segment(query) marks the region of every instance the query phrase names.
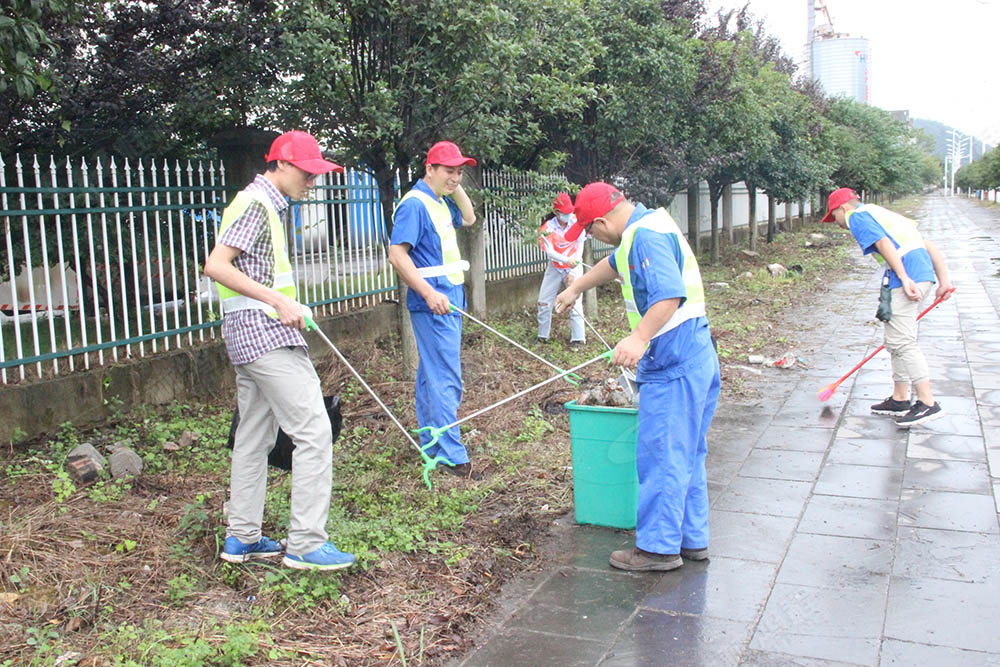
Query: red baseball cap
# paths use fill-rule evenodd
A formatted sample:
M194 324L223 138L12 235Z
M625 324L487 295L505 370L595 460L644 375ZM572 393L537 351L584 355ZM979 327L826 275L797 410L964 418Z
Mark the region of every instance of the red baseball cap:
M477 161L470 157L463 156L458 146L454 143L447 141L440 141L435 144L429 149L425 163L427 165L432 165L457 166L462 165L477 166Z
M604 216L626 198L617 188L607 183L601 182L595 182L587 185L577 194L574 211L578 220L564 233L564 238L568 241L575 241L580 235L596 218Z
M279 160L287 161L305 171L312 174L323 174L333 171L339 173L344 173L344 167L324 159L320 150L317 140L309 133L302 131L289 131L277 137L273 142L265 159L268 162Z
M854 199L860 199L859 195L851 188L844 187L836 190L831 193L828 198L828 210L821 222L826 223L834 221L833 211L844 204Z
M569 214L574 212L574 205L570 197L567 193L561 192L556 197L553 202L553 208L558 212L564 214Z

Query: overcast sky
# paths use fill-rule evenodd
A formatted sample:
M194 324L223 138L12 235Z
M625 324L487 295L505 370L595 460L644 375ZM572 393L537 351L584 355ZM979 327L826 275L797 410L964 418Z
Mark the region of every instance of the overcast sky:
M835 31L869 39L872 53L872 104L885 109L909 109L911 116L940 121L996 145L1000 140L1000 0L825 0ZM808 0L748 0L753 14L764 20L769 32L782 40L786 53L801 62L806 41ZM710 10L740 7L745 3L735 0L705 0Z

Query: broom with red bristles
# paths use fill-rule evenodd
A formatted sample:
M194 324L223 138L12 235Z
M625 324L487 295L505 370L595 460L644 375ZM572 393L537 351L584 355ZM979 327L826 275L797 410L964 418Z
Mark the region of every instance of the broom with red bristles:
M818 397L820 401L825 401L829 400L841 383L842 383L884 348L884 344L880 346L867 356L839 380L826 386L819 392ZM924 311L920 313L916 319L920 319L956 290L953 288L939 297L929 306Z

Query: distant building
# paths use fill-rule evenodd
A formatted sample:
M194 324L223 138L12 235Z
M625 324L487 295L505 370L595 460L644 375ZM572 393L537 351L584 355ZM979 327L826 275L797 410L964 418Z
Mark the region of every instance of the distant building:
M806 50L809 72L812 78L819 81L828 96L844 96L866 104L871 104L871 72L872 58L871 47L867 39L835 32L824 0L806 0L808 11L808 40ZM817 11L821 17L821 22L817 24Z
M909 110L891 110L889 112L893 119L902 123L912 129L914 126L913 119L910 119Z

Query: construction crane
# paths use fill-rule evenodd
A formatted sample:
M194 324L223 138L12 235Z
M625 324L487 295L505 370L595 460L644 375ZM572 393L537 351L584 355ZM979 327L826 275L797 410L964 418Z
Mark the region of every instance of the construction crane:
M823 38L835 36L832 20L824 0L814 0L815 11L821 13L825 16L826 22L815 26L813 33L813 38L819 37Z

